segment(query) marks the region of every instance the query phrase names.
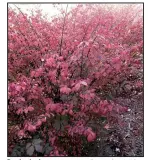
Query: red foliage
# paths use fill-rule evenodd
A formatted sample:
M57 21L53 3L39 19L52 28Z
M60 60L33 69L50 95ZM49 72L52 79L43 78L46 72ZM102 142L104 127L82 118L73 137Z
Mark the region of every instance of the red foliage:
M35 15L29 16L21 12L18 13L9 8L8 13L8 72L9 76L8 89L8 95L9 103L8 110L10 122L14 121L19 123L20 131L15 134L22 138L32 136L40 132L45 141L48 141L53 148L50 154L45 154L45 156L66 156L69 152L64 147L64 142L59 141L59 137L66 135L66 139L72 144L79 147L80 152L82 149L80 144L84 141L79 137L85 137L89 143L96 139L97 135L88 125L88 120L106 116L108 120L110 116L127 110L127 108L117 105L111 100L102 99L101 94L97 90L104 90L108 85L113 86L122 81L127 80L129 75L134 75L142 68L143 34L143 30L142 13L134 5L130 5L122 10L122 12L113 10L107 10L100 5L85 5L79 5L67 13L62 11L64 18L60 17L53 18L51 22L41 18L41 13L39 12ZM141 86L142 82L137 82L135 86ZM75 135L77 139L74 143L72 140ZM9 140L9 145L16 144ZM76 155L76 150L72 151Z

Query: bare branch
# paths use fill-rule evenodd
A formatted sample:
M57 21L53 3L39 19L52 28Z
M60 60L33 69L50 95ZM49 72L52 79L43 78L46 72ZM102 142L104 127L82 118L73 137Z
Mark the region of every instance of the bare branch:
M62 29L62 32L60 46L60 56L63 54L61 53L62 51L63 38L64 34L65 23L67 12L68 5L67 3L66 10L64 18L64 21Z

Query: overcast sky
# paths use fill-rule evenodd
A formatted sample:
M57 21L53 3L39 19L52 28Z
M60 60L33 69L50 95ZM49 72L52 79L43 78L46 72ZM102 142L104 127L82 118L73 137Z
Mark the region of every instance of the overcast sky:
M52 5L54 4L16 4L17 7L19 7L23 13L29 13L27 14L32 13L29 10L40 8L41 9L43 14L47 14L48 20L51 20L51 17L60 13L58 9L57 8ZM101 4L105 6L110 6L112 9L112 6L115 10L119 10L118 9L120 10L123 7L127 5L128 4L124 5L126 4ZM72 10L70 9L73 8L78 4L68 4L68 11ZM63 8L65 11L67 4L60 4L58 5L56 4L59 8ZM8 5L12 8L17 10L15 11L19 11L18 10L15 6L16 5L11 4ZM142 7L142 4L136 4L137 7Z
M16 4L16 6L20 8L23 13L28 13L29 15L30 11L28 10L32 9L36 9L38 8L42 9L43 14L46 14L47 13L49 19L52 15L53 16L56 15L60 13L57 8L52 5L54 4ZM71 9L72 8L76 6L76 4L68 4L68 9L66 10L70 11ZM61 8L66 9L67 4L62 4L58 5L59 8L63 7ZM15 5L11 4L9 4L10 7L14 9L16 9Z

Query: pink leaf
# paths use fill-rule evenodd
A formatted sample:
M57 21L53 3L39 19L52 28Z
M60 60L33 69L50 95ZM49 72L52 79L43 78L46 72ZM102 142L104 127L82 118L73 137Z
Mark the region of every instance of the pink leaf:
M47 112L48 110L52 111L56 111L59 106L57 105L59 104L48 104L46 107Z
M110 128L109 124L107 124L103 127L108 130Z
M61 94L62 93L69 94L71 91L71 89L66 86L65 86L61 88L60 89Z
M46 66L49 67L55 67L56 65L55 66L55 62L54 58L50 57L52 58L47 59L46 62Z
M42 125L42 121L40 120L38 120L36 124L36 127L40 127Z
M96 138L96 134L93 132L89 133L89 135L87 137L88 142L91 142L95 140Z
M34 126L30 124L29 123L28 129L27 127L28 131L32 132L36 131L36 126Z
M111 113L113 106L112 105L108 105L108 108Z
M50 107L51 112L52 111L55 111L57 109L57 105L56 104L52 104Z
M42 122L46 122L46 117L45 117L41 119Z
M92 130L89 126L89 128L87 128L86 132L85 130L85 135L88 136L92 131Z
M16 112L18 115L22 113L23 113L23 109L21 108L19 108Z
M28 108L25 108L24 111L26 113L28 113Z
M28 108L28 112L29 110L30 112L34 110L35 109L31 106L29 106Z
M69 113L71 115L73 115L74 114L72 110L70 110Z
M18 133L19 138L20 137L23 137L25 134L24 130L20 130Z
M112 59L113 64L114 63L116 63L120 62L120 58L118 57L116 57Z
M79 90L81 86L80 83L77 83L73 88L72 90L74 91L78 91Z
M46 111L48 111L50 107L51 104L47 104L49 105L46 105Z
M81 81L80 84L87 86L87 83L85 81Z
M16 86L16 91L20 92L21 90L21 86Z
M122 112L127 112L128 111L128 107L120 107L119 111Z
M35 71L31 71L30 76L33 77L35 76Z

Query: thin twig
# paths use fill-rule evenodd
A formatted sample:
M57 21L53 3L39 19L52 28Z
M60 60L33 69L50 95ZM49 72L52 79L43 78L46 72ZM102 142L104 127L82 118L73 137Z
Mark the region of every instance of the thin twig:
M67 3L66 10L64 18L64 21L62 29L62 32L60 46L60 57L62 54L61 52L62 50L63 39L64 33L65 23L67 11L68 5Z

